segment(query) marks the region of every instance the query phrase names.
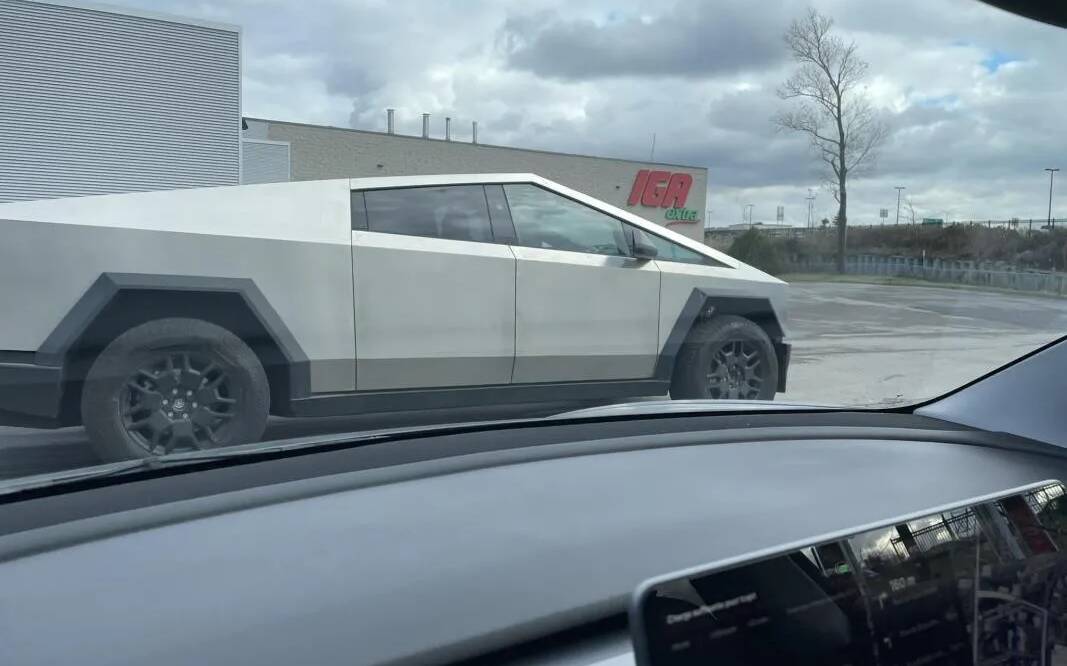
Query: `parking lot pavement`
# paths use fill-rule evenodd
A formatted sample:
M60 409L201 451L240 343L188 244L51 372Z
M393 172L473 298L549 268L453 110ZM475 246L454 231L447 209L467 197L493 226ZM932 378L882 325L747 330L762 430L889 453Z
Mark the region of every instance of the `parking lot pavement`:
M1067 332L1067 300L946 288L803 282L792 285L790 303L790 335L794 345L787 393L777 399L824 404L896 404L933 397L973 379ZM558 404L471 410L455 410L317 419L271 419L265 438L272 439L446 422L531 417L584 406ZM0 480L85 466L97 462L80 427L48 431L0 427Z
M1067 333L1067 300L1045 297L952 288L797 282L790 287L790 333L794 344L787 391L777 399L824 404L879 405L915 402L943 394Z

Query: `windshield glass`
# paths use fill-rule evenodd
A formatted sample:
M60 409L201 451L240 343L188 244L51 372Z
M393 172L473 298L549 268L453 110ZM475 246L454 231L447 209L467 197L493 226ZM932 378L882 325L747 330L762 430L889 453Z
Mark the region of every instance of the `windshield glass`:
M875 408L915 404L946 393L1055 340L1067 330L1067 194L1061 184L1065 32L977 1L882 3L534 1L479 3L332 1L323 3L112 0L112 6L31 0L0 0L0 387L0 478L9 479L155 456L280 440L446 423L540 417L639 400L666 411L678 399L742 409L757 402Z

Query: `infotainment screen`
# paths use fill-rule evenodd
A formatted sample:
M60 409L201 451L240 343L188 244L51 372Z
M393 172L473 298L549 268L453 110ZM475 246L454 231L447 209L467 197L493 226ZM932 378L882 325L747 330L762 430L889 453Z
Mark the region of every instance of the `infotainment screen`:
M1000 497L915 517L906 517L885 526L762 555L753 560L720 564L651 581L639 588L630 614L638 664L647 666L806 665L863 665L1006 664L1024 666L1067 664L1067 498L1060 482L1049 482Z

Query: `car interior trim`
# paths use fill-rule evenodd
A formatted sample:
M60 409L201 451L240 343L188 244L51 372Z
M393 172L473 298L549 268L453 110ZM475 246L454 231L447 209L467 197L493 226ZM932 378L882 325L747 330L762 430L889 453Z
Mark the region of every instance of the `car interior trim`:
M489 468L577 457L644 450L752 442L819 440L921 441L972 446L1041 455L1067 461L1067 453L1057 447L980 431L825 426L803 428L747 428L646 435L511 448L457 455L447 458L389 465L312 477L286 482L275 481L271 484L144 507L146 511L125 511L36 527L14 517L0 516L0 535L9 534L0 545L0 562L38 552L149 527L323 495ZM210 483L211 462L188 469L154 470L130 473L129 477L87 480L87 486L119 482L132 491L138 489L137 479L152 481L153 476L182 475L177 477L191 484ZM248 459L222 463L249 465ZM78 493L70 493L68 501L76 501ZM27 511L34 511L34 504L25 504ZM19 501L18 495L4 502ZM16 526L5 523L13 519ZM382 447L396 444L385 442Z

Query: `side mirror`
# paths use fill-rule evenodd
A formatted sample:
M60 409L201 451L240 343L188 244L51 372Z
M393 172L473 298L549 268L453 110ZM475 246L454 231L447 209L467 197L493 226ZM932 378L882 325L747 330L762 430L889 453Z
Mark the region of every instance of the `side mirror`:
M633 257L642 260L648 260L655 259L658 255L658 251L645 234L640 230L636 228L631 228L632 251Z

